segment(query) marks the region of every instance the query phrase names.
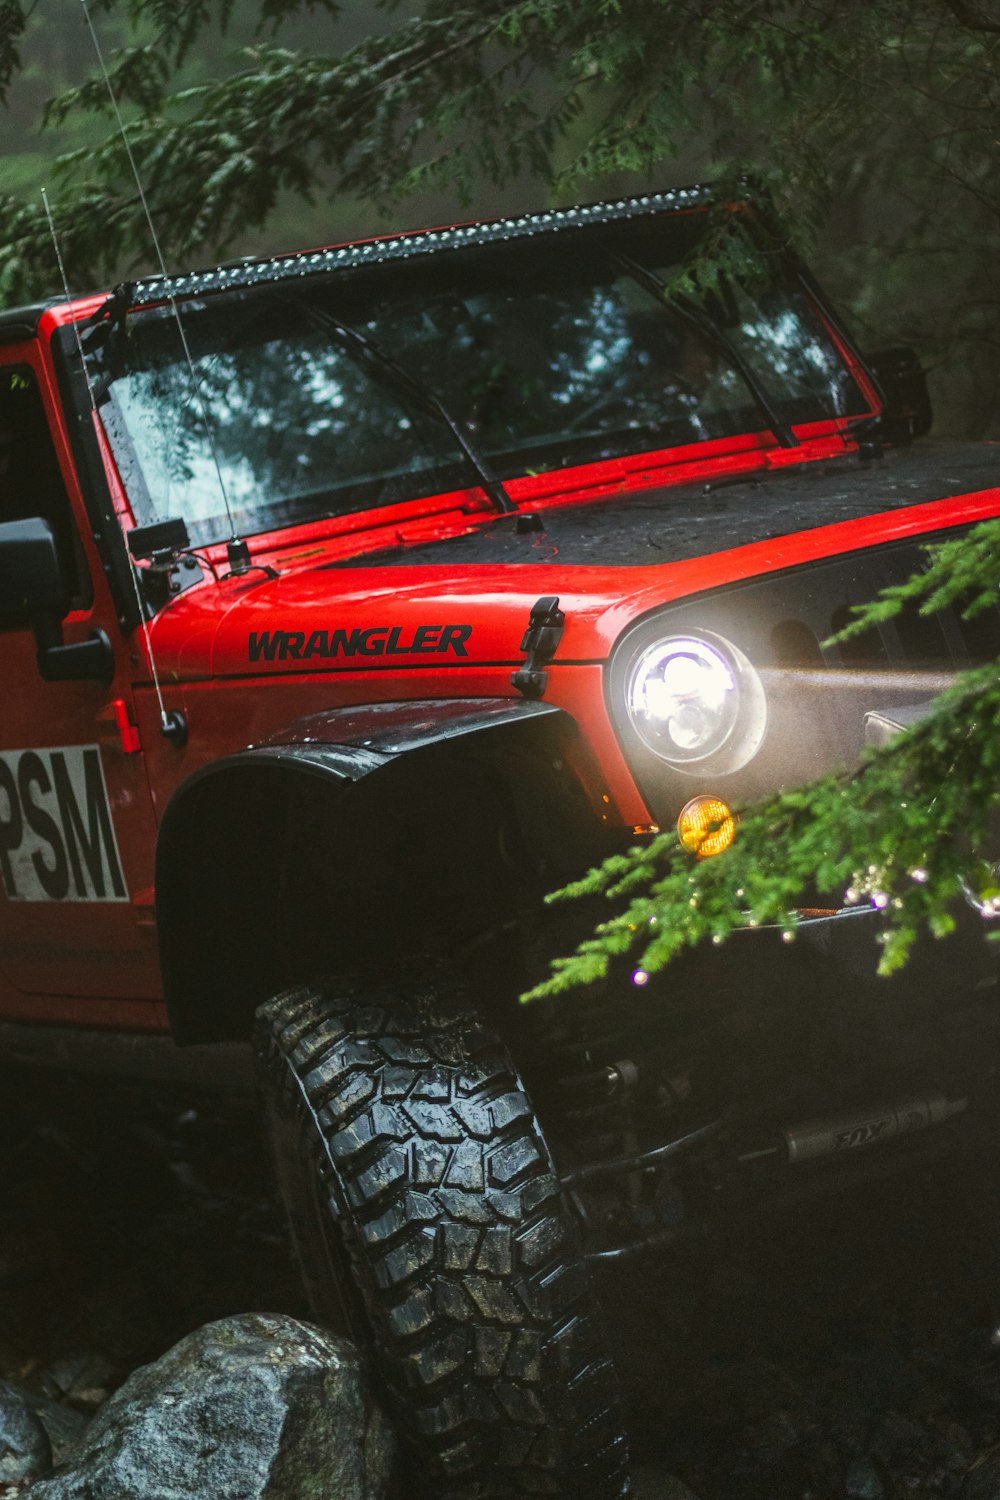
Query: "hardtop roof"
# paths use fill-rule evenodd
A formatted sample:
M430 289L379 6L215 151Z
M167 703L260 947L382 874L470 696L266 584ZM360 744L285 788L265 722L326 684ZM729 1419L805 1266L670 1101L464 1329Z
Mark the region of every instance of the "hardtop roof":
M56 299L49 299L28 305L0 310L0 344L20 342L34 337L41 319L46 310L53 305Z

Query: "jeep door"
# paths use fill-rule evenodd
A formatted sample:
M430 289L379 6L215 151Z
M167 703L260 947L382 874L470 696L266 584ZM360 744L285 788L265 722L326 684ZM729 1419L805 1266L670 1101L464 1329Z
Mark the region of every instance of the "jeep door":
M161 1024L152 899L153 815L142 755L131 722L130 643L124 638L90 532L50 369L37 340L2 343L19 330L0 327L0 524L42 518L54 534L60 570L67 580L71 609L60 627L66 644L84 641L100 630L107 635L106 669L79 680L43 680L37 660L37 621L9 598L0 601L0 680L5 698L0 724L0 1012L4 1017L146 1027Z

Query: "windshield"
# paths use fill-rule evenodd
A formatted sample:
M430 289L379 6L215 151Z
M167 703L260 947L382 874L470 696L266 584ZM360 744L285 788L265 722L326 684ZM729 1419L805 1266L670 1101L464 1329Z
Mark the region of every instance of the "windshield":
M402 266L365 268L342 277L234 291L180 306L195 372L193 381L170 308L134 313L117 351L106 424L140 524L182 516L198 544L228 536L217 463L238 533L249 534L474 486L480 482L452 427L414 390L414 382L432 394L502 480L767 428L759 397L786 426L864 413L866 402L802 288L757 271L738 279L723 274L698 308L725 337L718 338L656 296L627 267L639 265L669 285L701 232L704 215L691 213L526 243L452 251ZM393 360L381 363L333 332L338 322L358 331Z

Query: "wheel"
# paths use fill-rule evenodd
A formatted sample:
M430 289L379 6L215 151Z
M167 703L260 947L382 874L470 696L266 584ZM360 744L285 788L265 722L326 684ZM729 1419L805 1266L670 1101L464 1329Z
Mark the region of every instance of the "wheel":
M288 991L265 1004L258 1013L256 1047L270 1146L305 1282L317 1316L369 1346L412 1463L413 1481L439 1500L547 1494L582 1500L617 1500L629 1490L614 1374L598 1333L587 1275L541 1131L508 1056L494 1034L469 1014L456 1013L449 983L434 975L422 983L388 979Z

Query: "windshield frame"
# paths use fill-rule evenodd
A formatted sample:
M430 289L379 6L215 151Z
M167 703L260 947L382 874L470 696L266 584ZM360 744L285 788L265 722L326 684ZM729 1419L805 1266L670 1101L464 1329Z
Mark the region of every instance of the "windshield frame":
M600 488L609 462L617 472L662 471L676 461L688 474L699 456L713 462L728 453L767 449L775 440L758 414L757 420L716 437L686 438L652 446L640 445L623 454L562 462L540 474L527 466L503 480L518 504L555 503L563 489L578 499L582 488ZM774 286L785 285L801 297L859 399L855 409L810 421L789 423L799 441L848 433L853 424L871 417L879 408L878 392L857 351L807 279L804 269L792 255L770 251ZM135 328L137 319L167 315L161 294L159 302L147 290L120 299L119 308L139 306L126 317L109 317L104 307L104 334L89 362L100 367L103 397L99 408L115 460L138 521L149 520L142 512L151 502L141 480L141 467L118 408L114 385L122 370L122 343L125 327ZM363 266L317 273L317 285L376 290L394 282L418 289L423 281L433 285L452 256L442 257L431 244L401 267L398 257L372 258ZM353 530L363 530L367 516L375 527L392 511L411 508L404 497L389 504L370 503L350 504L340 513L281 519L272 505L260 513L260 525L247 524L246 511L239 516L240 533L264 538L311 525L341 530L340 521L349 521ZM493 510L467 469L459 462L442 484L411 495L416 514L455 509L470 513ZM226 291L205 291L198 278L190 278L191 292L180 300L181 317L192 317L192 299L202 305L225 305ZM574 243L589 245L607 233L606 223L596 229L589 225L568 236L561 230L560 253L569 253ZM644 214L647 225L695 217L704 224L705 207ZM744 204L728 208L759 233L759 221ZM257 278L254 284L267 296L286 279L283 274L273 281ZM195 538L203 546L224 542L222 526L215 526L215 534ZM465 263L482 265L480 250L463 244ZM506 244L491 245L487 258L506 253ZM294 294L307 290L312 277L294 284ZM280 263L286 271L296 258ZM536 242L531 251L542 252L542 245Z

